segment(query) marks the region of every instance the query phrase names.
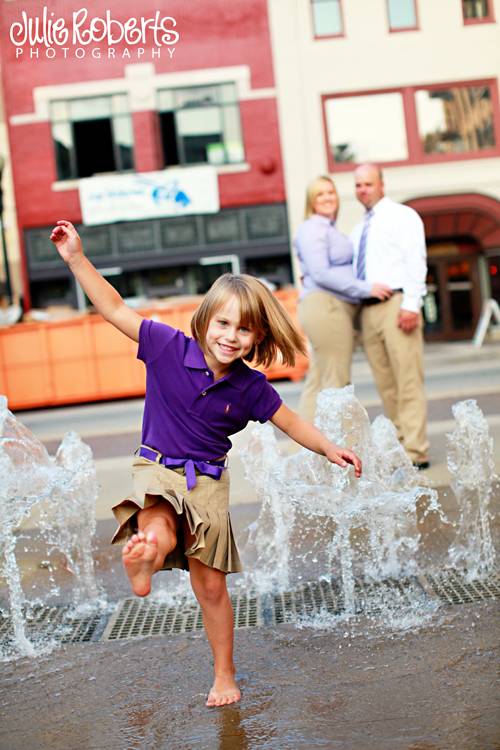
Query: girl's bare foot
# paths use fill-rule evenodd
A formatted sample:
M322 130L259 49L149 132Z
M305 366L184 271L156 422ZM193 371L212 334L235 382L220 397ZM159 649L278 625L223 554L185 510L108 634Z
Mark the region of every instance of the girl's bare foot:
M241 693L233 675L228 674L226 675L216 675L215 678L214 683L208 695L206 706L211 707L227 705L240 701Z
M123 549L123 562L133 590L135 594L142 597L149 595L151 588L151 580L154 569L154 562L158 553L158 543L156 535L151 531L146 535L143 531L139 531L131 537Z

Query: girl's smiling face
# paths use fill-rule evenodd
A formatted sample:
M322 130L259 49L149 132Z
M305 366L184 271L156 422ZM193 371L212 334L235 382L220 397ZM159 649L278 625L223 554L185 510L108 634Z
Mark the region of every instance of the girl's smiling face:
M242 325L240 321L240 304L237 298L232 294L213 316L209 322L206 334L205 345L205 355L208 366L212 369L216 378L221 376L229 370L233 362L248 355L258 340L257 332Z

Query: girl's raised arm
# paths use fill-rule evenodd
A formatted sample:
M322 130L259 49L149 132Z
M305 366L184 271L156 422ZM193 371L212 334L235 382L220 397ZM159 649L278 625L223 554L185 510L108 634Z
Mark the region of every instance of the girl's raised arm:
M137 313L126 305L118 292L103 277L85 256L80 238L74 226L69 221L59 220L53 229L50 238L55 245L60 255L84 290L98 312L109 322L134 341L139 341L139 330L143 318Z
M283 403L271 418L271 422L296 442L312 451L324 456L331 462L343 467L351 463L354 467L356 477L360 477L362 472L361 461L355 453L347 449L334 445L312 424L304 420L286 406Z

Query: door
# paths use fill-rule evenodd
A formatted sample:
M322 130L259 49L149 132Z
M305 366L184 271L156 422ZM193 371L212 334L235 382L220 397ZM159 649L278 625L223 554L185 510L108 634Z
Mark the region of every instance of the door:
M472 337L480 315L481 299L477 257L460 255L437 257L431 255L428 259L427 294L424 300L423 312L425 324L424 332L426 340L439 340L468 339Z

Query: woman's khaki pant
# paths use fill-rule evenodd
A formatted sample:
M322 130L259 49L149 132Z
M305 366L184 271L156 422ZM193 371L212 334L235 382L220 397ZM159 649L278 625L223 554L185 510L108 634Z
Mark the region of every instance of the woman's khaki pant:
M300 416L312 422L315 414L317 394L323 389L329 387L340 388L351 382L351 366L354 343L354 322L357 306L340 300L331 293L324 291L310 293L299 301L298 316L300 323L310 342L312 349L310 366L300 400L298 409Z

